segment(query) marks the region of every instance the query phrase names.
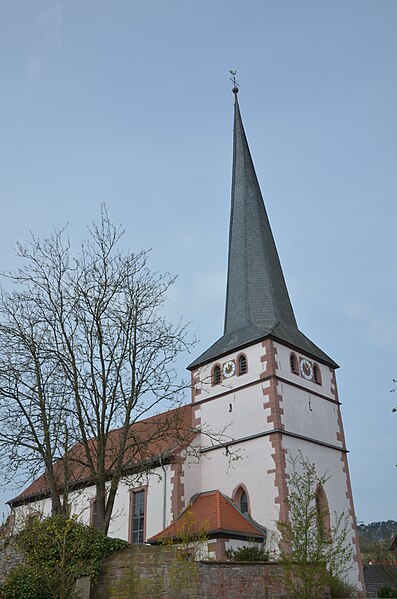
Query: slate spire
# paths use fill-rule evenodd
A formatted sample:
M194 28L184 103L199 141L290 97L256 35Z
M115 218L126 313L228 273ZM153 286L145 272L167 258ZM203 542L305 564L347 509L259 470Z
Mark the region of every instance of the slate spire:
M265 208L246 137L241 117L237 96L237 87L235 93L232 193L229 239L229 253L224 335L253 324L261 329L270 330L280 322L297 327L270 225Z
M228 265L224 333L221 338L188 367L191 369L269 336L333 366L337 366L331 359L299 331L289 296L275 243L261 193L243 125L237 96L238 88L235 84L233 91L235 96L234 119L233 163Z

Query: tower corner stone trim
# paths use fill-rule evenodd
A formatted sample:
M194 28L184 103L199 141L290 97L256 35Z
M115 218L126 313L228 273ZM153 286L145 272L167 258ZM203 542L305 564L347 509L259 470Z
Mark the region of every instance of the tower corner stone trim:
M345 476L346 484L346 489L345 493L349 506L348 514L351 519L353 533L352 542L355 550L354 555L354 561L356 562L358 569L358 577L362 587L362 596L365 597L365 585L364 572L358 536L357 523L355 512L352 489L351 485L350 476L346 452L341 452L342 470ZM337 440L341 443L343 448L346 448L345 436L344 431L341 413L336 380L335 370L330 368L331 374L331 390L334 395L335 399L338 403L337 408L337 415L338 423Z
M274 476L274 485L277 490L277 494L275 502L279 509L279 519L283 521L288 521L288 511L286 503L288 493L286 480L287 476L286 458L287 450L283 448L282 437L281 431L285 428L282 419L284 412L282 405L283 400L282 396L279 392L279 387L276 375L278 368L276 359L277 349L270 338L261 342L264 349L268 367L266 371L266 376L269 377L266 387L262 387L263 396L268 400L264 402L263 406L267 413L266 421L267 425L271 424L275 431L269 435L272 452L271 456L275 467L266 471L267 476Z

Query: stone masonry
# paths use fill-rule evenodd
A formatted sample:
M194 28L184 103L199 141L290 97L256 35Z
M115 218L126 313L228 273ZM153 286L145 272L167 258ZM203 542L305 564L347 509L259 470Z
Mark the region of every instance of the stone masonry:
M21 554L13 545L9 540L2 540L0 543L0 582L6 578L12 569L23 561L23 557Z
M289 599L280 582L280 567L276 564L224 562L210 562L178 561L176 547L153 547L143 546L127 548L114 554L105 561L99 578L90 595L90 599L253 599Z

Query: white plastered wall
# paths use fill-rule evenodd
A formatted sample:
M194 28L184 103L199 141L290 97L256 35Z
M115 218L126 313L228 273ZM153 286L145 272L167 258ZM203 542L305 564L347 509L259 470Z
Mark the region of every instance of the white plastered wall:
M266 350L260 342L250 347L244 348L243 352L234 352L225 356L218 362L221 366L231 360L237 361L240 354L243 353L247 356L248 372L239 376L235 375L229 378L224 378L219 385L211 385L211 373L214 363L201 367L196 375L200 382L195 385L201 389L201 393L195 397L195 402L198 407L196 417L201 417L202 443L204 447L216 444L216 438L218 435L218 441L227 442L228 440L239 439L260 433L271 428L266 419L266 415L263 409L264 398L263 392L269 385L269 381L261 381L260 376L267 364L261 360L265 354ZM205 432L211 433L206 438ZM212 434L215 439L210 439Z
M286 431L312 438L321 442L342 448L342 442L337 436L340 431L338 415L339 407L335 401L332 377L332 373L329 367L316 362L321 374L321 385L307 380L300 376L291 372L290 363L291 350L278 343L273 343L276 349L277 375L285 381L278 381L278 394L282 397L281 404L283 412L281 419ZM349 517L349 531L347 542L353 544L354 524L350 515L350 500L347 495L347 475L344 471L341 452L334 448L283 435L283 448L287 450L290 458L299 456L299 452L311 462L316 465L317 472L320 476L325 475L330 477L324 487L328 500L331 518L344 513ZM348 576L350 582L360 588L358 564L353 560ZM314 363L312 359L298 352L294 352L298 360L305 357ZM287 472L291 470L291 465L287 459Z
M183 480L184 484L184 491L185 507L191 502L192 497L203 490L202 483L202 458L199 453L199 449L201 445L201 435L199 434L194 441L191 449L184 453L185 459L183 468L184 478Z
M244 442L233 447L236 452L234 458L227 455L224 449L216 449L203 454L201 463L202 477L202 491L208 491L217 489L229 497L233 497L233 493L242 483L248 491L251 517L271 531L275 529L275 524L279 515L275 501L278 491L274 483L274 474L267 474L267 470L274 469L274 462L271 456L273 452L269 437L263 437Z
M38 514L42 517L47 517L51 516L51 501L48 499L44 499L28 504L19 506L13 509L14 521L14 531L16 532L25 526L26 520L29 516L34 514Z
M332 384L330 368L316 361L297 351L294 351L287 347L277 342L273 342L274 347L277 351L276 357L277 369L277 375L293 383L306 386L305 387L309 390L320 393L334 400L334 396L331 390ZM299 362L300 357L309 359L312 363L316 363L321 373L321 385L319 385L313 381L308 381L300 376L291 372L290 363L290 358L291 352L295 354Z
M339 431L338 414L338 405L303 389L299 389L282 382L278 382L278 393L282 398L282 408L284 412L282 417L282 421L287 431L316 439L329 444L341 446L341 442L336 438Z
M249 384L258 379L260 372L265 368L261 362L261 356L263 356L265 351L260 342L255 345L245 348L240 352L235 351L222 357L219 361L204 365L192 373L196 389L201 391L200 395L196 396L196 401L200 401L204 399L208 399L231 390L237 389L243 385ZM216 385L212 385L211 380L211 374L214 364L218 364L222 367L224 363L236 359L242 352L247 356L248 370L246 374L239 376L235 375L229 378L224 378L220 384Z
M261 433L273 427L267 423L266 414L263 408L265 400L263 393L269 385L268 381L258 381L255 385L242 389L236 389L225 395L200 405L201 428L203 432L202 441L204 447L221 442L225 442L250 436Z
M240 376L236 375L225 379L218 385L211 385L211 374L213 363L202 367L198 375L201 383L196 383L202 392L194 399L197 404L196 417L201 418L201 428L204 432L201 441L204 448L224 442L242 439L264 433L273 429L273 424L267 421L271 409L264 409L264 404L269 400L265 393L270 384L268 380L261 380L260 375L267 369L266 349L260 342L243 350L247 358L248 372ZM275 501L278 494L274 474L267 474L267 470L274 470L275 465L272 456L274 452L269 435L230 444L229 453L222 447L203 453L201 460L201 491L208 491L218 489L230 498L239 485L244 485L248 492L251 517L269 530L267 545L271 542L279 515L278 507ZM218 363L222 366L225 362L238 359L240 352L234 352L223 357ZM219 437L219 441L205 436L207 429Z
M354 526L351 516L349 515L350 503L346 494L347 490L347 481L341 458L341 452L300 440L289 437L284 437L283 442L284 448L287 449L289 458L299 458L299 452L312 463L316 465L317 474L320 476L326 475L328 479L324 486L330 511L331 521L335 521L335 515L345 514L349 519L349 530L347 542L353 544ZM359 586L358 571L357 563L353 561L348 576L349 581L354 585ZM287 473L291 471L292 467L291 461L287 457Z
M146 539L159 532L164 528L163 524L165 520L165 526L169 525L172 519L171 514L171 478L172 474L170 465L165 465L164 470L160 467L156 468L150 473L141 477L137 476L127 477L121 481L116 497L111 521L108 536L128 540L128 530L130 503L130 490L143 486L147 488L146 503ZM75 491L70 494L71 513L77 516L79 521L86 524L90 524L90 508L91 502L95 497L95 486L91 486L79 491ZM44 517L51 516L51 500L49 498L14 508L16 527L22 527L28 514L37 513Z
M135 488L146 487L146 539L161 531L164 528L163 521L167 527L171 520L170 498L171 494L171 478L172 474L170 465L165 465L164 470L160 467L155 468L151 473L140 477L135 476L121 480L116 498L114 507L112 520L109 529L109 536L117 537L128 540L128 528L131 492Z

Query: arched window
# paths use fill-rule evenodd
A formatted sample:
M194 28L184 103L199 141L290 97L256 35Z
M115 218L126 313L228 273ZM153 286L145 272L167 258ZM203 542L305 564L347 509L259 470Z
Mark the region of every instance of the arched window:
M249 499L247 491L242 485L239 485L233 493L233 497L234 501L242 514L249 514L250 511L249 506Z
M248 513L248 499L247 495L245 491L244 490L241 494L240 499L240 509L241 513L246 514Z
M319 385L323 384L322 383L321 378L321 372L319 366L316 364L314 364L313 369L313 378L315 383Z
M218 364L214 366L212 373L212 385L216 385L221 383L221 369L219 365Z
M241 354L238 358L238 375L242 375L247 373L248 371L248 366L247 359L245 354Z
M294 353L291 353L290 356L290 366L291 372L295 374L299 374L297 357L296 356Z
M330 515L327 497L323 486L319 484L316 491L316 498L317 522L318 530L320 538L324 541L331 541L331 528Z

